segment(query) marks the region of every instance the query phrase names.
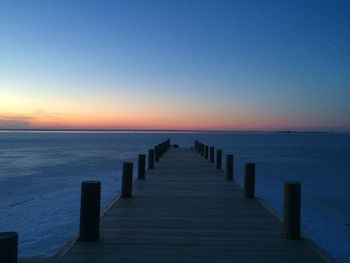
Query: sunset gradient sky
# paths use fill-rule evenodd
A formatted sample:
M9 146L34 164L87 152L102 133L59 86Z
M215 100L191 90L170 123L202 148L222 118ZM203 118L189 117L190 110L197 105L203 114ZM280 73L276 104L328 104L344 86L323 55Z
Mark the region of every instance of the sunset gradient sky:
M350 0L334 1L277 0L273 1L226 0L199 1L181 0L138 1L132 0L114 1L40 0L34 1L0 0L0 128L83 128L124 129L194 129L217 130L313 130L350 131Z

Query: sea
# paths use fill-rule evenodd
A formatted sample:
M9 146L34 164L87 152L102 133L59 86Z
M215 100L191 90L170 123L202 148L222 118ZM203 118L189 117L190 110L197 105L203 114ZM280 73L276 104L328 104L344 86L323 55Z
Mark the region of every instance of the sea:
M166 132L108 131L0 131L0 231L17 231L19 235L19 257L50 257L57 253L77 235L79 225L80 183L85 180L100 180L102 184L102 210L107 208L119 194L122 162L129 161L134 163L134 175L137 170L137 156L141 153L147 153L150 148L168 138L181 147L192 147L195 139L223 150L223 156L230 153L234 154L234 176L237 182L242 185L244 164L253 161L256 165L256 195L273 210L279 218L282 214L283 182L289 180L301 181L302 187L302 230L303 236L312 240L339 262L350 262L350 133L332 133L224 132Z

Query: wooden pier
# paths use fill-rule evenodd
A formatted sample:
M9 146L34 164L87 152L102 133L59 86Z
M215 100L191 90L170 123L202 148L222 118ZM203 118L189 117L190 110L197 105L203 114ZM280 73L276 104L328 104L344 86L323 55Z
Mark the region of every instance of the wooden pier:
M134 182L132 198L120 198L101 219L100 237L97 241L77 242L63 257L57 258L52 262L76 263L81 262L87 263L140 262L144 263L149 262L258 262L327 262L310 242L304 239L296 240L285 239L282 234L282 223L274 216L256 199L244 198L243 189L233 181L225 180L224 170L216 169L215 165L193 150L185 148L171 148L155 165L156 168L147 170L145 180L138 180Z

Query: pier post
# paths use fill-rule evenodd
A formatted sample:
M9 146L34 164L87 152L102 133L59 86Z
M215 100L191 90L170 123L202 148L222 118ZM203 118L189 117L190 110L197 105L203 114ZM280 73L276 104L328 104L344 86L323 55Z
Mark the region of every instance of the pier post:
M222 165L222 151L221 149L217 149L216 160L216 169L221 169Z
M154 157L155 161L155 162L159 162L159 147L157 144L154 148L155 158Z
M129 162L125 162L123 163L122 174L121 193L121 198L130 198L132 197L132 193L133 175L133 163Z
M246 163L245 165L245 169L244 188L244 196L247 198L255 198L255 164L253 163Z
M166 151L170 150L169 149L170 145L170 138L167 139L167 143L166 146L167 144Z
M163 146L161 142L158 146L159 148L159 157L162 157L163 153L162 150L163 152L162 146Z
M162 144L162 154L163 156L166 152L166 142L165 140Z
M80 220L79 241L93 241L99 239L100 217L100 210L101 188L101 181L83 181L81 185L81 195L80 216Z
M164 152L164 145L165 144L161 143L159 145L159 157L162 157Z
M13 263L17 263L18 255L18 233L16 232L0 232L0 262Z
M214 158L215 160L214 155L214 147L212 146L210 146L210 162L214 163Z
M285 239L300 239L301 235L300 234L300 219L301 215L300 211L301 207L301 186L300 182L292 181L288 181L284 183L284 196L283 219L283 231Z
M154 151L153 149L149 149L148 154L148 169L154 169Z
M145 163L146 155L144 154L139 154L138 157L138 179L140 180L144 180L145 178Z
M205 159L209 159L208 158L209 153L208 155L209 152L209 146L207 145L205 145Z
M226 157L226 179L229 180L233 180L233 154L227 154Z

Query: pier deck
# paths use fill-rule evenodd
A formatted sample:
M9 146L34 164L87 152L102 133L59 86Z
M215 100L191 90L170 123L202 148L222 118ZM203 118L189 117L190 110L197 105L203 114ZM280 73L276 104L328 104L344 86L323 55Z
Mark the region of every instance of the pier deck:
M79 242L64 256L55 260L54 262L76 263L81 262L87 263L138 262L175 262L316 262L325 262L319 254L307 240L287 240L283 238L281 222L275 217L260 203L254 199L244 199L242 188L233 182L224 179L224 171L216 169L214 165L194 151L184 148L171 148L152 170L146 170L146 180L134 181L133 198L121 198L102 218L101 223L100 239L95 242Z

